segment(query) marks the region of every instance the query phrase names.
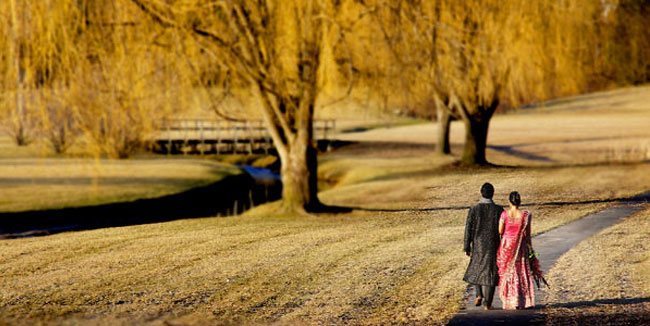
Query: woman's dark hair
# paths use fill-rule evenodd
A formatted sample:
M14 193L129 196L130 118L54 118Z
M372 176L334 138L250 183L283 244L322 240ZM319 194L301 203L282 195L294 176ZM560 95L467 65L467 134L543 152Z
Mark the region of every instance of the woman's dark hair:
M484 183L481 188L481 196L487 199L492 199L494 194L494 188L492 184L488 183Z
M521 198L520 194L516 191L512 191L509 196L509 200L511 204L517 207L520 206L521 202Z

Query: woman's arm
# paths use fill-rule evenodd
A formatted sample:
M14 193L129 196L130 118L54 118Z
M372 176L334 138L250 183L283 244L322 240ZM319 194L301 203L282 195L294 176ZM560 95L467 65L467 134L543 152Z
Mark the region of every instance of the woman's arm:
M526 239L527 245L529 249L529 253L533 251L532 242L531 229L533 228L531 227L532 221L532 213L528 212L528 221L525 232L526 232Z
M501 217L500 215L498 230L499 234L502 236L504 232L505 226L505 220L503 212L502 211Z

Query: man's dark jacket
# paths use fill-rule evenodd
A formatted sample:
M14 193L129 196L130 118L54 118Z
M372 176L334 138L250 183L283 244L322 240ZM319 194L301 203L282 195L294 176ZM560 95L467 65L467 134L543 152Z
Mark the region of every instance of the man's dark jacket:
M503 210L501 206L497 205L490 201L483 199L480 203L470 208L466 222L464 242L464 248L465 252L471 252L470 261L467 270L463 279L470 284L474 284L490 286L496 286L498 282L498 275L496 263L496 255L500 242L500 236L498 232L498 224L500 215Z

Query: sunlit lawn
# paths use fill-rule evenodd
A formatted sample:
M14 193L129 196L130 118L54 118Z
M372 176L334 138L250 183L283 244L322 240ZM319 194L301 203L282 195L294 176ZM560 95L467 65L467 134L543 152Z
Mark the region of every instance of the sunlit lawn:
M549 275L549 280L553 286L549 291L548 302L551 307L547 312L550 321L557 324L585 324L589 323L606 324L647 324L650 318L650 247L648 240L650 236L650 210L646 209L580 244L559 260L556 266Z
M497 200L502 203L506 185L519 189L536 184L540 189L524 198L540 202L575 199L577 188L565 186L585 179L585 174L562 170L533 173L523 170L448 173L445 177L450 187L442 188L435 177L411 177L402 181L401 186L412 190L408 196L392 181L372 181L363 189L354 184L343 188L346 200L336 199L336 191L332 190L321 197L329 203L359 202L368 196L367 189L374 189L387 204L398 203L410 210L392 213L359 211L348 215L301 218L265 215L263 207L242 217L186 220L167 223L61 234L52 236L0 242L1 303L0 318L14 322L26 317L56 321L71 318L78 321L138 323L155 320L195 323L220 322L331 322L380 323L388 321L442 322L458 308L464 286L461 278L466 262L461 246L465 209L422 211L417 209L451 205L469 205L477 199L476 190L483 180L493 180L498 190ZM597 182L585 182L581 188L585 200L608 196L601 186L621 186L621 177L648 182L647 165L623 168L597 167L590 171L592 175L612 170L613 177ZM535 208L534 232L539 232L601 208L604 204L589 205L543 206ZM641 181L627 182L620 196L641 192ZM564 181L553 187L553 179L561 176Z
M59 234L47 237L0 241L0 322L31 324L36 321L105 324L159 323L182 324L266 323L297 324L311 323L328 324L444 323L460 307L465 285L461 278L468 260L461 251L466 207L478 201L478 190L483 182L491 181L497 189L495 200L504 205L509 191L519 190L527 207L534 211L533 232L537 234L611 205L608 200L650 191L650 163L635 159L623 164L598 158L603 152L595 152L589 164L578 164L582 157L545 165L500 152L489 152L502 164L544 165L533 167L462 168L452 164L453 159L433 155L432 150L418 146L401 150L396 148L361 154L352 147L323 155L319 171L325 187L319 196L327 204L356 207L350 214L299 217L273 215L273 204L261 206L240 217L184 220L165 223ZM132 174L152 179L167 173L153 172L169 168L171 177L189 182L211 173L210 164L183 170L186 161L162 163L142 161L128 161L117 165L134 164L125 170L106 170L107 176L131 179ZM543 126L564 120L555 113L544 112L537 115L497 117L494 135L497 143L504 144L514 136L502 137L499 130L516 119L528 119ZM537 133L518 127L514 139L534 138L538 143L571 137L571 132ZM646 116L635 111L631 116L628 132L638 133L638 118ZM391 131L379 128L374 140L389 140ZM47 178L27 166L22 174ZM634 136L643 141L650 139L649 130ZM578 148L574 154L578 156L591 149ZM83 175L89 178L93 170L91 164ZM555 149L557 153L572 157L570 153ZM599 203L579 203L590 200L603 200ZM146 164L160 164L155 170Z
M90 205L155 197L178 192L194 187L215 182L227 175L239 173L238 169L233 166L200 160L108 160L49 158L23 158L19 159L0 159L0 212L55 208Z
M623 89L558 100L556 104L534 109L526 109L495 116L491 123L487 150L488 158L492 163L503 165L547 166L644 161L650 160L650 86ZM386 129L379 128L362 133L343 134L338 138L354 141L377 141L408 144L428 144L433 147L436 141L437 127L433 122L414 126L409 126ZM457 155L461 153L465 135L463 125L459 120L451 124L451 143L453 152Z

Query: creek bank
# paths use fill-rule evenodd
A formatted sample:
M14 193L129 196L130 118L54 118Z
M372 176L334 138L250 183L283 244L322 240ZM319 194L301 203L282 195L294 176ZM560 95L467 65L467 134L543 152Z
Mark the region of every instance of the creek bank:
M281 184L279 175L268 169L245 166L239 166L244 173L228 176L212 184L156 198L140 199L132 201L91 206L17 212L0 213L0 239L6 239L49 235L61 232L154 223L190 218L237 215L254 206L267 202L279 199L281 195Z

